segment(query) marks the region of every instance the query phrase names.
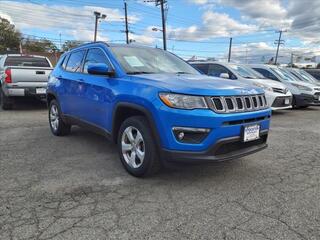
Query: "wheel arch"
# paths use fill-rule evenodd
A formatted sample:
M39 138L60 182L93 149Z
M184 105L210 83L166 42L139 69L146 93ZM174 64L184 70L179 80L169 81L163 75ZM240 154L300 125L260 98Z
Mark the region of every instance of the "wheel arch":
M48 91L46 95L47 104L48 108L50 103L53 99L57 99L56 100L58 99L55 93L54 93L50 91Z
M125 119L126 119L133 116L145 116L151 129L152 134L155 139L156 139L156 143L157 147L161 147L161 143L157 128L156 127L154 119L150 111L149 111L144 107L134 103L122 102L117 104L113 112L112 123L112 138L113 142L117 142L118 133L121 125Z

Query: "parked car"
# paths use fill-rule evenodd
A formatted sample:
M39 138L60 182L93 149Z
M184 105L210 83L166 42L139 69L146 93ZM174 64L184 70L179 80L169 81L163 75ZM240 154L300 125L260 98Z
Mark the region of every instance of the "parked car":
M281 82L286 85L288 89L292 92L293 96L293 106L296 108L305 108L311 105L319 105L320 88L312 84L300 81L284 68L278 67L273 65L255 64L249 66L253 68L253 69L257 71L266 77L273 80Z
M307 72L302 69L294 68L286 68L288 71L301 81L307 82L312 84L320 86L320 81L315 78Z
M15 99L18 98L30 96L34 96L45 99L46 93L47 84L49 75L52 70L52 65L50 61L45 57L41 56L37 56L14 54L9 54L7 55L2 55L0 58L0 98L1 106L3 110L8 110L12 108Z
M118 150L122 164L129 173L139 177L148 175L155 172L161 164L166 165L173 162L190 161L194 162L207 161L219 161L241 157L258 151L267 147L267 140L271 111L268 107L262 89L237 82L233 82L214 78L203 75L181 59L170 53L160 49L129 45L110 45L100 42L80 46L63 55L56 66L49 78L47 97L49 108L49 122L52 133L58 136L67 135L74 124L87 127L108 137L117 144Z
M210 61L206 62L190 62L190 64L199 70L207 75L217 77L228 79L241 81L247 83L260 87L265 91L265 95L267 100L268 106L275 110L287 109L292 108L292 95L291 93L284 84L266 78L257 72L248 67L244 65L229 63L213 62Z
M304 69L305 71L311 75L316 79L320 81L320 69Z

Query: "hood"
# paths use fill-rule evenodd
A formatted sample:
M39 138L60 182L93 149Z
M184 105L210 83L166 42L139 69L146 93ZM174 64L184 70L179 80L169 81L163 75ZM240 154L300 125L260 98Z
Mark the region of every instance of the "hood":
M243 95L261 94L265 92L261 88L254 86L235 80L229 80L221 78L212 77L204 75L182 74L143 74L131 76L133 81L143 81L143 83L152 85L163 89L167 91L178 93L195 95L214 96L220 96Z
M260 84L264 85L268 87L275 88L286 89L287 87L282 83L274 80L268 79L248 79L248 81L252 81L251 82Z
M289 82L292 84L296 84L311 88L311 89L318 88L319 88L319 86L308 82L300 81L296 81L294 82Z

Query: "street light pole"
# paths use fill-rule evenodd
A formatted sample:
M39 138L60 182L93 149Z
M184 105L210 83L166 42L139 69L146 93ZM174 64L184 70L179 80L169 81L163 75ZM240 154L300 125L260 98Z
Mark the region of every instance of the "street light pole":
M104 14L99 13L101 12L94 11L95 19L95 24L94 37L94 41L95 43L97 38L98 24L98 20L101 19L105 19L106 17L106 15Z
M232 42L232 38L230 38L229 47L228 60L229 63L231 60L231 56Z

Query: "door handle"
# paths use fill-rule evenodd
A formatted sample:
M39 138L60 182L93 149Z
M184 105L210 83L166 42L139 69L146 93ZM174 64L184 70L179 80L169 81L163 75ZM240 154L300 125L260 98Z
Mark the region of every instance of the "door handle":
M84 81L84 79L78 79L78 82L83 83Z

